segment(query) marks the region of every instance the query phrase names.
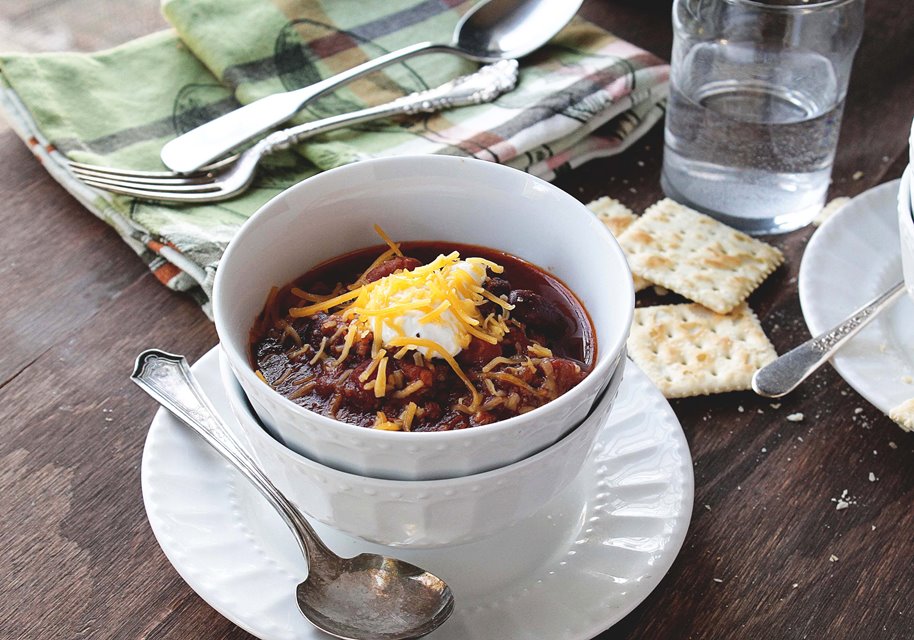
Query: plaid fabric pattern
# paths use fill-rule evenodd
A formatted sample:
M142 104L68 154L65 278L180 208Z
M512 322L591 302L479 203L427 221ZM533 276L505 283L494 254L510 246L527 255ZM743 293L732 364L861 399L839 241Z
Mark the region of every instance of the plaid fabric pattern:
M356 0L164 0L163 11L175 30L156 34L108 51L91 54L0 55L0 109L50 173L92 212L113 226L167 287L192 294L207 312L213 277L224 247L244 220L271 197L317 172L375 156L435 153L469 156L502 163L549 179L592 158L620 153L663 116L669 68L659 59L581 19L575 19L552 42L522 61L519 87L492 103L420 117L408 121L369 123L327 134L265 160L250 191L223 203L177 206L143 202L88 188L67 171L66 158L101 165L160 170L159 150L166 141L240 105L276 92L297 89L394 49L421 41L449 42L456 21L476 0L388 0L379 4ZM353 110L435 86L478 67L454 55L435 54L414 58L357 81L307 106L296 118L299 123Z

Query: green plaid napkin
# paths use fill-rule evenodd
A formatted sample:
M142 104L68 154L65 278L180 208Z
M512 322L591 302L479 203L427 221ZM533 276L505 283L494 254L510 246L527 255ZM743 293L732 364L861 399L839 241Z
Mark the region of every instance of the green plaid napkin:
M466 155L504 163L548 179L589 159L621 152L662 116L669 69L661 60L578 18L545 47L522 61L520 86L495 102L399 122L370 123L324 135L264 161L252 188L234 199L209 205L177 206L143 202L87 188L68 171L65 158L103 165L162 170L158 152L167 140L240 105L276 92L299 88L379 55L422 40L447 42L458 19L473 3L450 0L388 0L382 3L356 0L165 0L162 10L176 31L159 33L97 54L0 55L0 109L50 173L90 210L113 226L168 287L192 294L208 312L212 280L223 250L242 222L272 196L317 172L370 157L422 153ZM360 80L306 107L297 118L301 122L353 110L438 85L478 66L452 55L436 54L415 58Z

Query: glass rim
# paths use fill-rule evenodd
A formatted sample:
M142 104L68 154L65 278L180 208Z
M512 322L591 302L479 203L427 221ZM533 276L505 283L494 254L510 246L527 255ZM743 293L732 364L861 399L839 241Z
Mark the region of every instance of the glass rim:
M775 4L768 0L728 0L736 4L740 4L749 5L758 9L781 12L813 12L824 9L830 9L856 3L863 3L864 0L795 0L797 4Z

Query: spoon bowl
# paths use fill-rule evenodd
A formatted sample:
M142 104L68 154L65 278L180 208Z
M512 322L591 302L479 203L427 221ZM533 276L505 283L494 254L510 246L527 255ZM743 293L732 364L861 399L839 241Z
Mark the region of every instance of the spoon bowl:
M181 173L193 172L269 129L290 119L307 104L317 98L363 76L394 63L429 53L450 53L476 61L488 63L524 56L544 45L576 14L583 0L488 0L473 7L458 23L450 43L420 42L386 54L301 89L270 95L239 108L181 135L165 144L160 155L163 162L169 169Z
M224 426L190 370L184 357L153 349L139 355L131 378L134 382L198 434L248 479L278 511L295 537L308 563L308 577L296 587L296 597L300 611L317 628L333 636L347 640L404 640L425 636L441 625L453 612L454 598L449 586L438 577L410 563L377 554L363 554L349 559L338 556L327 547L301 513L275 486Z
M489 62L522 57L534 51L550 40L578 11L583 0L570 0L557 2L549 0L490 0L476 5L467 12L458 23L454 32L451 45L460 55L481 62Z
M362 554L353 558L343 559L329 571L325 568L319 576L307 579L298 585L296 593L299 607L306 618L322 630L340 638L353 639L362 638L366 627L371 626L372 638L379 640L402 640L424 636L442 624L452 613L454 600L447 585L438 578L416 566L375 554Z

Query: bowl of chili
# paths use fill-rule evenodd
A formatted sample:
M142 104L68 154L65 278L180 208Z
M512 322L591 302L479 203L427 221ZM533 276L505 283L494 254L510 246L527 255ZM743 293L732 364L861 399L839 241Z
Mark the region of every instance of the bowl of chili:
M247 221L227 249L217 271L213 297L216 328L227 360L259 419L278 442L316 462L348 473L394 480L432 480L476 474L518 462L554 444L588 416L622 359L633 312L634 294L626 259L610 233L581 203L551 184L502 165L448 156L386 158L352 164L313 177L277 196Z

